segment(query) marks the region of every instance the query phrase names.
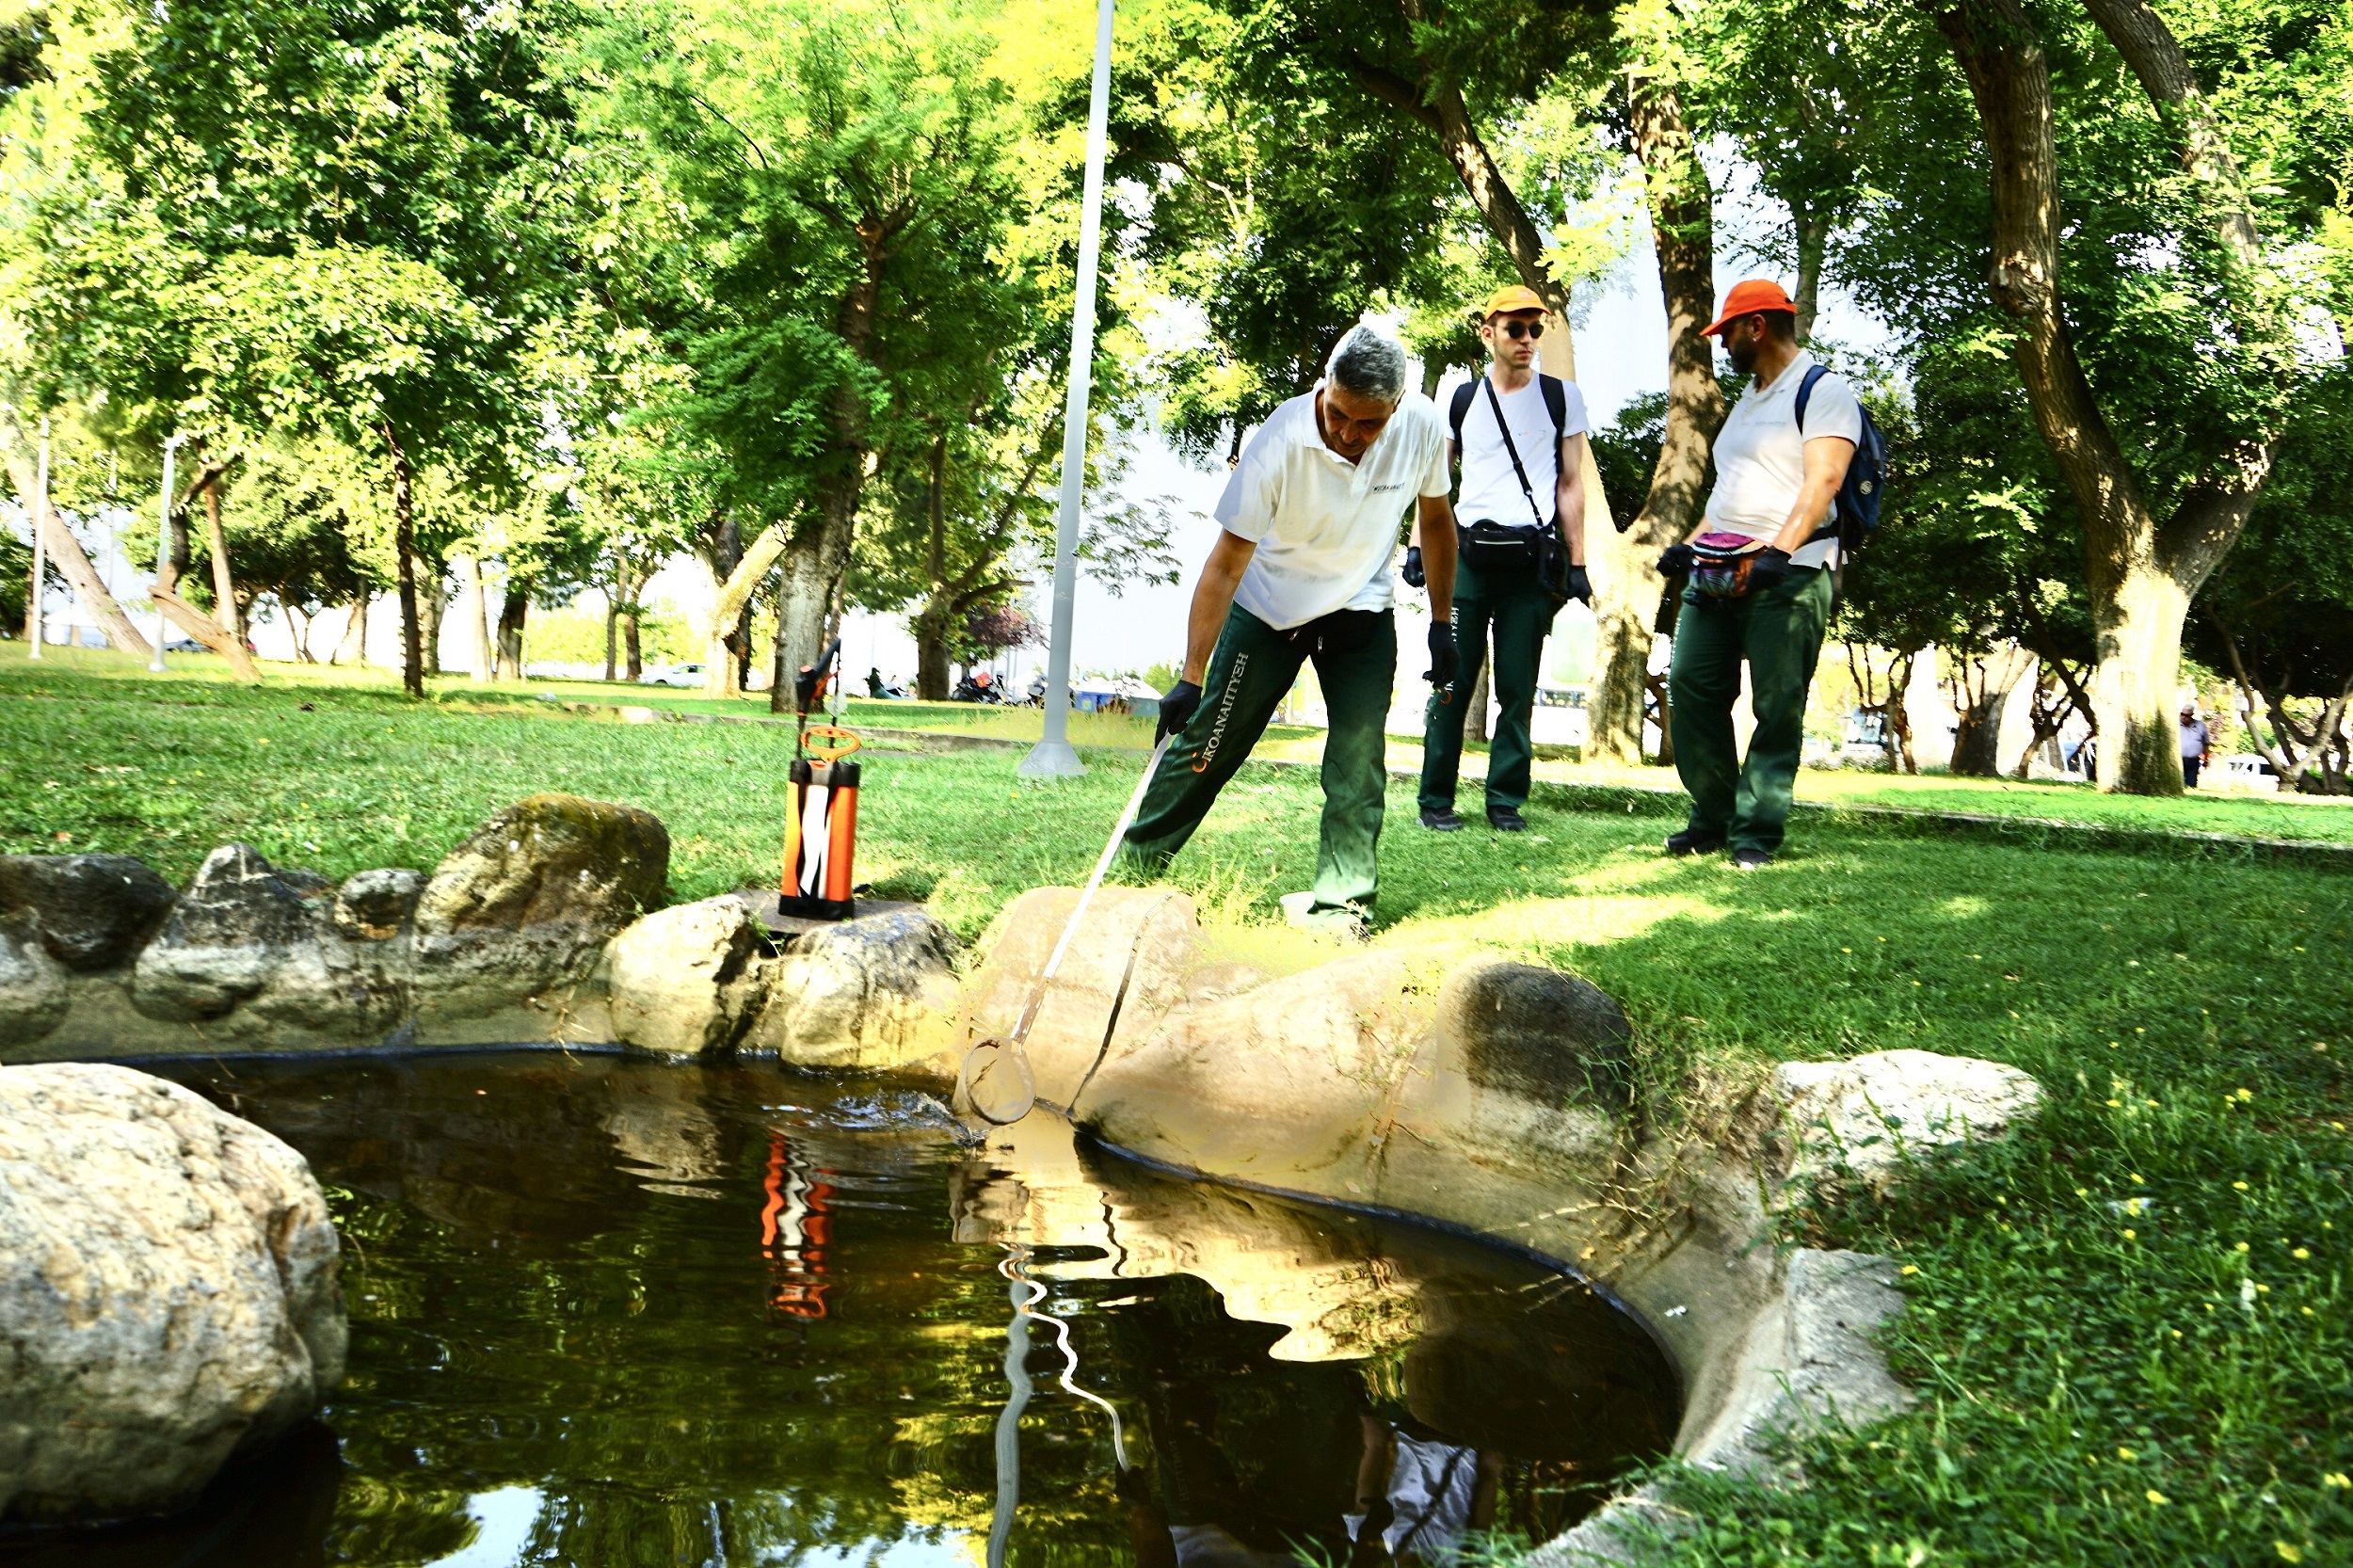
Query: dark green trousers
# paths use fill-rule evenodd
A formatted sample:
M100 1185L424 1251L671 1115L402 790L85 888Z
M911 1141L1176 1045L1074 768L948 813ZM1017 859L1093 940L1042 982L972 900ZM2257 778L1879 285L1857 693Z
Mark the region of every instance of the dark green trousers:
M1494 648L1493 691L1500 709L1490 748L1484 796L1487 808L1523 808L1529 795L1532 755L1530 722L1543 647L1557 610L1538 585L1533 571L1498 581L1480 576L1466 560L1458 560L1451 617L1462 664L1452 684L1433 689L1426 710L1423 765L1418 804L1423 810L1451 809L1455 798L1469 696L1476 686L1492 629Z
M1147 875L1160 872L1196 829L1221 790L1240 767L1311 656L1329 713L1321 776L1324 795L1312 909L1353 907L1369 912L1377 891L1376 848L1384 815L1386 776L1385 721L1390 702L1397 654L1394 618L1386 611L1356 624L1364 638L1349 647L1327 646L1312 654L1242 608L1233 607L1206 670L1202 704L1166 754L1125 844L1125 857Z
M1833 584L1829 571L1792 569L1779 585L1723 601L1685 590L1675 626L1671 677L1672 729L1676 769L1692 800L1689 825L1693 831L1726 836L1733 847L1774 851L1783 840L1802 745L1802 725L1807 696L1831 612ZM1745 760L1737 755L1731 712L1739 691L1742 662L1748 664L1755 726Z

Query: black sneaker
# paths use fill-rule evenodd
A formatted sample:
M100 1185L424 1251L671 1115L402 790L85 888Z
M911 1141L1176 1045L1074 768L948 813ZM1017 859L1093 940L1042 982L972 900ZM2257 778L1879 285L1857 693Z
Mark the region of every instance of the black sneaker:
M1733 865L1740 871L1753 871L1764 868L1772 862L1774 856L1765 850L1750 847L1742 847L1733 854Z
M1726 840L1722 834L1710 833L1687 827L1670 836L1664 842L1665 853L1672 856L1687 856L1716 852L1725 846Z
M1463 824L1458 814L1450 809L1425 809L1419 812L1419 824L1425 829L1440 832L1451 832L1461 830Z
M1493 829L1499 832L1521 832L1528 830L1528 824L1519 809L1509 807L1489 807L1486 813L1488 823Z

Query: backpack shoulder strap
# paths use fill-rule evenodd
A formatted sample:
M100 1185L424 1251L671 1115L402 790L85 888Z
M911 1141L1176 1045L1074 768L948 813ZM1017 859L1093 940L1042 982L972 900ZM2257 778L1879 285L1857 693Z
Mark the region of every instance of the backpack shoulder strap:
M1566 398L1564 385L1561 378L1548 376L1539 376L1540 391L1554 427L1557 446L1559 440L1565 439Z
M1449 408L1449 424L1452 440L1458 458L1461 451L1463 425L1481 377L1475 377L1459 384L1451 397Z
M1802 435L1804 418L1812 392L1817 382L1829 373L1827 367L1817 363L1808 369L1797 392L1794 404L1795 424Z

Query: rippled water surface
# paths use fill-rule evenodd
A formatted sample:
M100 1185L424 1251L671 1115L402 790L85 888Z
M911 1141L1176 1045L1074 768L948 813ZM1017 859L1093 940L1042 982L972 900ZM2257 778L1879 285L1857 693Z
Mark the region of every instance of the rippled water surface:
M1522 1259L1436 1232L1171 1178L1080 1147L1045 1112L973 1149L928 1096L741 1068L674 1067L616 1058L514 1055L304 1065L211 1064L174 1075L299 1147L328 1188L343 1235L353 1336L350 1377L319 1423L223 1481L197 1512L161 1526L0 1544L0 1563L165 1568L807 1565L984 1563L1053 1564L1450 1561L1465 1529L1481 1522L1541 1536L1590 1510L1612 1475L1665 1448L1676 1415L1673 1373L1641 1327L1576 1283Z

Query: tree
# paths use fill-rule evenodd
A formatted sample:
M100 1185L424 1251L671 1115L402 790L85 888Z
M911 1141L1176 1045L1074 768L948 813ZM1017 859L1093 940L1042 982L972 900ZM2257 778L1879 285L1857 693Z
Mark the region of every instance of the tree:
M2172 33L2140 0L2087 0L2086 9L2143 88L2140 109L2100 94L2092 37L2062 32L2059 84L2045 40L2018 0L1969 0L1939 10L1934 19L1966 77L1990 155L1993 252L1990 285L2039 428L2079 513L2100 654L2094 683L2103 788L2163 795L2181 790L2173 715L2183 624L2191 598L2228 552L2263 492L2289 408L2309 372L2296 361L2292 312L2226 125ZM2174 399L2164 433L2151 440L2137 421L2110 419L2121 391L2112 356L2080 354L2066 303L2084 284L2105 285L2121 314L2169 335L2170 354L2132 353L2136 371L2160 370ZM2138 174L2134 224L2172 253L2159 264L2131 251L2097 251L2100 227L2062 246L2060 121L2077 143L2096 145L2108 189L2124 169ZM2155 180L2150 153L2160 148L2180 169L2178 180ZM2149 270L2167 274L2155 297Z
M1030 205L1013 158L1023 127L1018 106L995 65L996 42L978 8L952 2L911 8L765 0L748 10L696 2L632 8L590 41L589 64L606 82L597 114L651 152L640 173L639 200L685 216L654 216L661 230L681 232L692 248L641 279L634 308L693 370L693 384L670 405L679 420L723 456L716 499L746 543L722 577L721 623L729 626L772 562L782 563L778 632L794 664L817 655L853 548L864 486L900 434L890 421L924 412L894 395L896 378L929 361L982 358L1018 330L1032 284L1025 265L1005 265L1004 243Z
M2290 788L2347 792L2348 734L2353 732L2353 506L2348 505L2342 477L2353 456L2353 363L2340 360L2301 405L2282 442L2279 467L2233 551L2201 590L2186 637L2191 653L2230 679L2238 689L2252 742Z

